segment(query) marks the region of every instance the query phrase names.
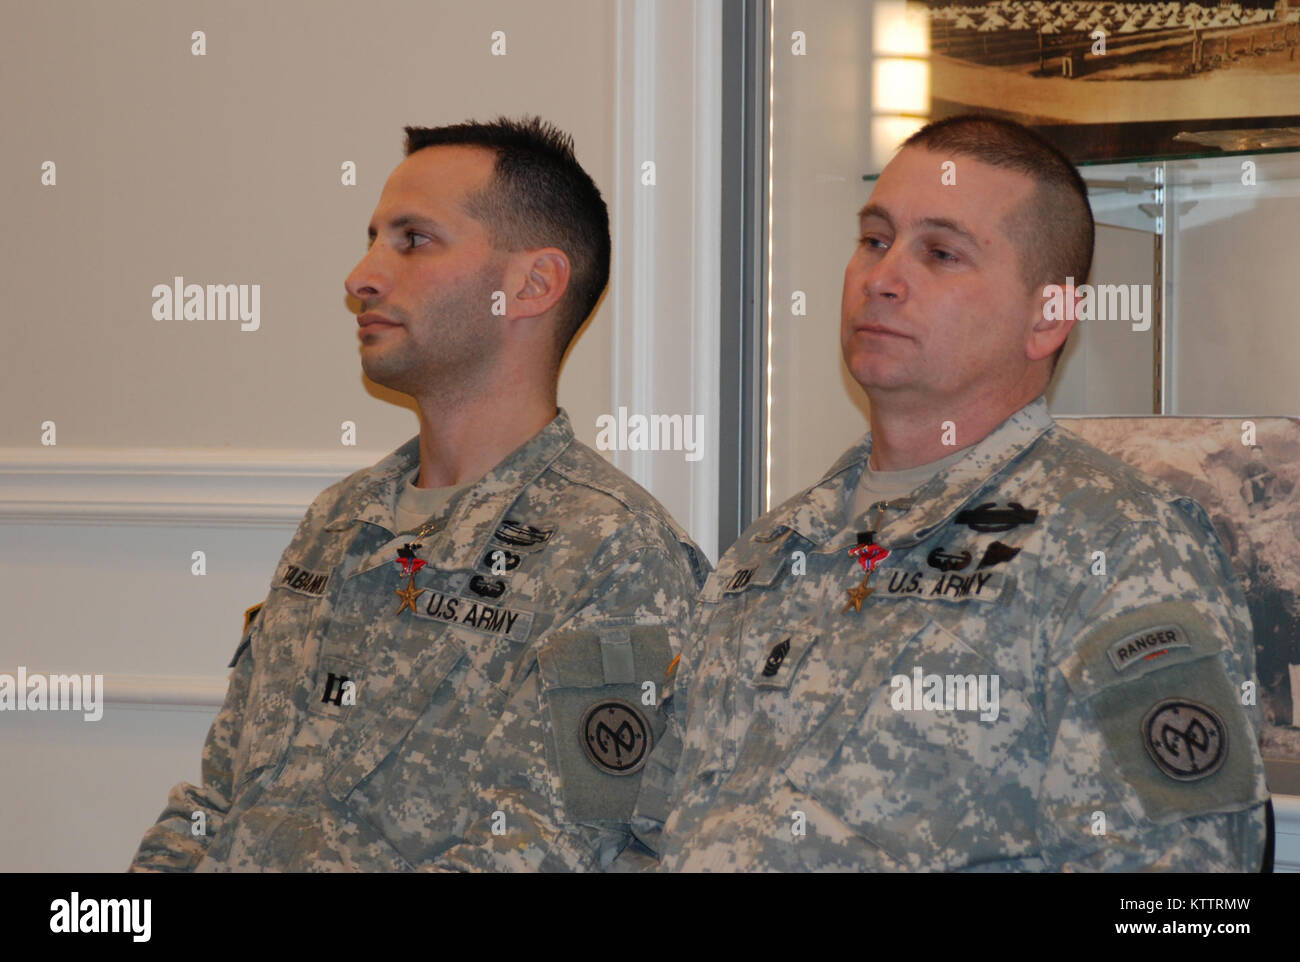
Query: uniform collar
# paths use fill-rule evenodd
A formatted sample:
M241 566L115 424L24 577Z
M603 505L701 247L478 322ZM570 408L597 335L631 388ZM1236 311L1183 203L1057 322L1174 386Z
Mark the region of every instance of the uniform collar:
M920 542L944 524L1006 466L1055 425L1041 394L968 449L964 457L926 482L909 496L912 503L906 510L887 509L875 539L887 548L904 548ZM771 541L784 529L792 529L816 545L845 537L845 513L872 451L871 433L841 455L817 484L773 514L756 533L755 540Z
M497 529L512 504L574 441L572 425L566 411L560 408L556 417L539 432L504 458L480 480L455 498L452 513L436 531L422 539L428 547L428 554L455 562L477 557L477 550ZM340 505L325 530L339 530L359 521L380 526L395 534L395 507L399 487L420 462L418 435L363 473L352 492ZM536 519L520 518L525 524Z

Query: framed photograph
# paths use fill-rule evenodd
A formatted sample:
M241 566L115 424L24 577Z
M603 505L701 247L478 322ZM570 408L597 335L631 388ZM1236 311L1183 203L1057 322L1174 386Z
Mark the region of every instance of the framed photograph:
M1284 0L1245 0L1239 3L1113 2L1106 0L1005 0L962 4L908 0L909 13L924 15L929 22L932 120L975 109L1000 115L1038 128L1077 163L1300 149L1300 4Z

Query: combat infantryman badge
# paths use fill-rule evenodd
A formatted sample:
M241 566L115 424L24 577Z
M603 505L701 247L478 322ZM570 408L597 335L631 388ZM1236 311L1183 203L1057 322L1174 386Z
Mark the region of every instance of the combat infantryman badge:
M994 502L983 503L975 508L961 511L954 518L955 523L965 525L976 531L988 533L1009 531L1021 525L1034 524L1038 514L1037 509L1027 509L1015 501L1007 503L1006 508L998 508Z
M404 609L408 607L414 612L416 611L415 602L419 595L427 589L421 588L418 589L414 587L414 577L412 575L406 588L402 588L396 589L396 593L404 600L396 613L400 614Z

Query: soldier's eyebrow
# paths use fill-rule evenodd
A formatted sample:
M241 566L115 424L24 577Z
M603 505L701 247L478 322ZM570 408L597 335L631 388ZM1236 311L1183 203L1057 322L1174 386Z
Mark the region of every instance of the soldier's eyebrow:
M415 226L433 229L439 229L441 225L437 222L425 216L413 214L402 214L389 221L387 228L394 230L400 230L407 227ZM367 241L373 241L377 235L377 230L372 221L367 230Z
M892 217L886 208L878 204L868 202L860 209L857 216L860 223L867 218L872 217L883 220L890 230L896 230L896 226Z
M963 239L978 249L981 245L973 233L958 222L948 218L936 217L925 217L916 222L918 227L948 231ZM897 225L888 210L879 204L867 203L858 212L859 222L871 217L883 220L891 231L897 233Z

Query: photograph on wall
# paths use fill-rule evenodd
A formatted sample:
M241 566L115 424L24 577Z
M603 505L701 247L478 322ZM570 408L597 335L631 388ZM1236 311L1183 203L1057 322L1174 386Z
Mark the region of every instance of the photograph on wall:
M1236 3L1160 2L1104 2L1100 0L1007 0L962 4L909 0L910 11L924 14L929 23L931 120L979 109L1039 128L1077 163L1300 148L1300 4L1289 0L1244 0Z

